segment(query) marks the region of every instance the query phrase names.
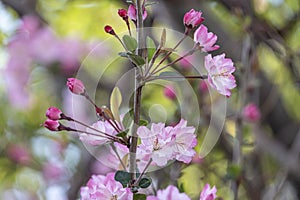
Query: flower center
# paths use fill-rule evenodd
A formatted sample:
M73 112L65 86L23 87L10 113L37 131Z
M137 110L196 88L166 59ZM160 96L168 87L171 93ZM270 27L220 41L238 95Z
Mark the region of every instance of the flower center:
M160 148L160 147L158 143L158 139L156 136L155 139L153 141L153 150L156 151L154 150L159 150Z
M112 195L110 199L111 200L117 200L118 196L116 195Z

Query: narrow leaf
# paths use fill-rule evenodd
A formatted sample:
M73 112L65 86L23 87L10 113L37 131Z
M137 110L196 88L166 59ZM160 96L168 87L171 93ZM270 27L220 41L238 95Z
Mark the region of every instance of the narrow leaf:
M151 59L153 56L156 50L156 46L154 41L148 36L147 39L147 44L148 56L148 60L152 60Z
M126 130L121 132L115 135L118 137L120 137L124 138L128 133L128 129Z
M133 109L130 110L124 115L122 123L125 129L130 128L131 125L133 121L133 116L132 112L133 114Z
M139 125L142 126L147 126L148 125L148 121L146 120L140 119L140 121Z
M182 81L186 80L184 76L181 76L183 75L177 72L167 71L165 72L163 72L159 74L159 76L161 79L173 81Z
M129 51L134 52L132 51L136 50L137 46L137 42L136 39L128 35L124 35L123 38L123 40L124 44Z
M120 91L118 87L115 87L112 92L110 99L110 103L111 111L115 119L119 122L121 122L120 119L119 112L119 108L122 102L122 96Z
M164 47L165 46L166 38L166 31L167 30L163 29L161 37L160 47Z
M137 66L141 66L145 64L145 62L144 58L135 54L129 53L126 54L130 57L130 58L133 63Z
M136 193L138 194L134 194L133 199L134 200L146 200L146 198L147 198L145 194Z
M128 184L131 178L131 177L130 173L124 171L120 171L120 170L116 172L114 178L117 181L121 183L123 187L126 187Z
M152 182L151 178L145 177L141 179L139 183L139 187L144 188L146 188L150 186Z

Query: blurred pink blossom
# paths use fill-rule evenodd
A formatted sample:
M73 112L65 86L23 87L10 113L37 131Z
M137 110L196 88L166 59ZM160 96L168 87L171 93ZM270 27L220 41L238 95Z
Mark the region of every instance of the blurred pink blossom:
M244 107L242 111L242 115L244 119L245 120L251 122L255 122L259 121L261 117L261 113L259 108L254 103L250 103L248 104Z
M185 193L180 193L177 187L173 186L174 185L169 185L166 189L162 190L158 190L156 196L149 196L148 195L147 200L191 200L190 196L189 198Z
M199 89L203 94L207 93L209 89L207 83L204 81L200 81L199 85Z
M110 173L105 176L101 175L93 175L89 181L88 182L86 187L81 187L80 193L81 195L81 199L84 200L109 200L113 199L124 200L131 200L133 199L133 195L130 190L129 188L123 188L122 184L121 183L114 180L114 173Z
M210 53L209 55L205 56L205 67L208 72L208 80L209 84L221 94L226 96L229 97L231 96L231 92L230 90L236 87L236 83L235 78L232 74L235 70L235 68L231 59L229 58L225 58L225 54L218 55L213 57Z
M46 180L53 180L57 181L57 180L61 179L65 172L65 170L62 163L57 162L48 162L44 164L42 171L44 176Z
M27 147L24 146L20 144L13 144L8 146L7 151L8 158L9 158L13 161L19 164L25 165L29 164L32 158L30 153Z
M169 85L165 87L163 91L164 95L171 100L175 100L176 98L176 93L175 88L171 85Z

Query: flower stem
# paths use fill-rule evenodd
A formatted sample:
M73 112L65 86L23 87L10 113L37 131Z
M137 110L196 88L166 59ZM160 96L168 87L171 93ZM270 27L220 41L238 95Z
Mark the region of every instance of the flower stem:
M150 158L150 159L146 165L142 172L135 183L135 185L138 185L142 177L143 176L150 165L152 161L152 158Z
M111 146L113 150L120 162L125 172L126 171L127 173L127 171L126 167L119 154L116 149L115 145L112 143L111 142Z

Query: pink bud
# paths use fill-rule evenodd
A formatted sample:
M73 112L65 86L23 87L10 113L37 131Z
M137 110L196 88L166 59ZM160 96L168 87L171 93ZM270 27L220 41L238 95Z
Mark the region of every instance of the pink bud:
M183 18L184 25L188 28L193 28L201 24L204 20L205 19L201 17L202 13L201 11L196 11L193 9L192 9L184 15L184 20Z
M108 25L107 24L104 28L105 32L111 34L112 35L116 35L116 34L112 27Z
M128 9L128 15L131 20L135 22L137 21L137 12L136 7L132 4L131 3ZM143 13L142 17L144 21L145 20L147 16L147 12L144 6L143 7Z
M259 109L254 103L250 103L244 107L242 111L242 115L244 120L251 122L256 122L261 119L261 114Z
M61 119L61 117L62 111L59 109L55 107L50 107L46 112L46 117L51 120L57 120Z
M60 131L60 126L61 124L57 121L49 119L48 119L44 122L43 126L44 124L44 127L52 131Z
M81 95L85 93L85 87L83 83L81 83L83 82L75 78L68 78L67 83L68 84L66 84L72 93L76 94Z
M127 10L123 9L119 9L118 11L118 15L124 19L122 20L124 20L128 19Z
M176 92L174 87L170 85L165 87L163 92L166 97L172 100L176 99Z

